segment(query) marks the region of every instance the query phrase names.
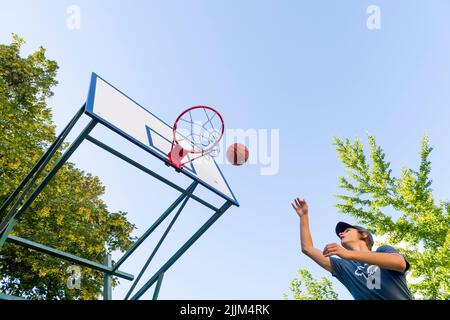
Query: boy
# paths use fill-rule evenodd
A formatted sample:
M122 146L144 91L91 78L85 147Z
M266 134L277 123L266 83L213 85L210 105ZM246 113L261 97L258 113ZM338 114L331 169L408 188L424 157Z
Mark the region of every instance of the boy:
M409 300L413 299L406 283L406 273L410 266L403 256L391 246L381 246L375 252L371 251L374 241L369 231L363 227L350 225L344 222L339 222L336 227L336 234L340 238L342 247L335 243L326 245L323 251L314 247L309 227L308 208L307 202L303 199L296 198L292 205L300 219L300 232L302 252L328 271L345 286L356 300L380 299L389 300Z

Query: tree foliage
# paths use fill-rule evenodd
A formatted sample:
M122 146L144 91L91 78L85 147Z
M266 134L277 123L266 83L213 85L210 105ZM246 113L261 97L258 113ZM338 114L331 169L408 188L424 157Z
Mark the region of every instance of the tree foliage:
M101 263L105 255L115 250L127 250L132 244L131 233L135 226L127 221L125 212L110 212L101 198L105 190L100 180L96 177L77 169L72 163L67 163L58 173L25 213L20 221L13 230L13 234ZM47 104L47 99L53 95L52 89L57 83L56 78L58 67L57 63L46 58L46 51L42 47L25 58L20 55L24 40L13 34L12 44L0 46L0 204L6 200L55 138L55 126L52 121L51 109ZM24 248L6 243L0 252L0 288L2 292L32 299L97 299L102 290L104 274L82 267L81 290L69 289L66 284L70 275L66 272L70 263ZM47 167L51 167L62 153L60 149ZM0 218L4 217L6 213L1 213Z
M298 272L301 278L294 278L291 282L289 289L291 293L294 300L338 300L338 294L333 290L331 282L327 278L323 277L319 281L315 279L307 269L299 269ZM284 295L284 299L288 299L288 295Z
M410 275L417 281L409 286L417 298L430 299L450 299L450 293L450 203L442 200L436 201L431 188L432 182L430 178L431 168L430 155L433 149L430 145L427 137L423 137L420 153L420 164L418 169L403 168L400 177L394 177L390 166L381 147L377 145L374 136L368 135L370 151L367 156L361 141L357 139L353 141L334 138L334 143L340 159L347 169L347 177L339 177L340 187L347 192L337 196L340 202L337 207L340 212L351 215L356 221L365 225L378 236L384 236L386 243L400 246L411 265ZM391 215L387 212L396 212Z

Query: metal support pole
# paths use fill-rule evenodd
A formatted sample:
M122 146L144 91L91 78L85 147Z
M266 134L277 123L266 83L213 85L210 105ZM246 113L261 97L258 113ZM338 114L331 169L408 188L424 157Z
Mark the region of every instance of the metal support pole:
M140 170L154 177L162 182L167 185L180 192L185 192L185 190L169 180L156 173L121 153L108 146L94 138L89 135L86 140L91 142L99 147L121 159L135 167ZM214 211L220 210L204 200L192 194L191 198Z
M93 129L98 122L95 120L91 120L89 124L85 128L82 132L66 151L45 177L26 200L22 207L19 208L16 213L13 214L13 217L17 220L19 220L21 215L25 212L40 193L69 158ZM0 228L0 235L3 235L3 233L6 229L8 225L9 221L5 221L7 222Z
M62 131L57 138L40 158L17 188L5 201L0 208L0 215L5 211L7 207L26 185L31 178L35 175L39 175L48 162L61 145L83 113L85 108L85 104L84 104Z
M9 295L1 293L0 294L0 300L4 300L19 301L24 301L27 300L21 297Z
M89 260L81 257L46 246L39 243L34 242L30 240L11 235L7 237L7 242L26 248L38 251L39 252L68 261L72 263L105 273L131 281L134 279L134 276L128 273L110 268L106 268L104 264Z
M163 276L164 278L164 273L161 273L159 277L158 276L158 281L154 292L152 300L157 300L159 295L160 289L162 284Z
M8 240L8 236L11 231L17 223L17 220L13 219L11 219L9 224L8 224L6 229L4 233L0 235L0 249L3 247L4 243Z
M126 295L124 299L127 300L133 291L146 270L156 254L162 244L182 211L187 203L191 194L193 193L197 184L195 181L194 184L190 187L189 188L189 193L187 194L185 199L170 223L166 229L164 233L146 262L143 267L138 276L134 282Z
M232 203L228 201L196 232L157 272L130 300L136 300L140 298L158 279L160 275L168 270L188 249L209 229L222 215L232 204Z
M112 300L112 277L106 273L104 273L104 277L103 296L103 300ZM105 255L105 259L104 263L105 265L109 270L112 266L112 259L110 254Z
M9 222L14 216L17 208L29 192L32 187L52 157L56 152L64 140L78 120L81 116L84 110L84 104L83 106L69 123L50 147L34 166L25 178L20 184L18 188L13 192L3 204L0 210L0 214L2 214L13 200L14 200L23 188L25 189L20 196L13 205L8 213L0 224L0 235L3 233L1 232ZM0 246L1 249L1 243Z
M193 182L186 190L183 194L178 197L160 217L153 224L133 245L119 260L118 262L114 264L113 269L114 270L118 269L128 258L151 234L167 217L183 200L188 194L192 195L189 190L197 185L197 182Z

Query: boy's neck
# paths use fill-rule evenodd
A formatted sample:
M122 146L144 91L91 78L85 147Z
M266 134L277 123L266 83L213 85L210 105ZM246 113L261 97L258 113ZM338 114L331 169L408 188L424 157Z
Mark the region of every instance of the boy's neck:
M367 246L365 243L354 243L346 245L348 246L348 250L360 252L369 252L371 251Z

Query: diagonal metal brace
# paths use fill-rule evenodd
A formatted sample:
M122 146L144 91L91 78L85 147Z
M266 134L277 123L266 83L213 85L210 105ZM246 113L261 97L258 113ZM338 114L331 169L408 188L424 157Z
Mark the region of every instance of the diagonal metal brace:
M186 205L189 199L198 183L194 182L192 186L188 188L189 192L177 212L174 216L172 220L169 224L164 233L161 237L151 254L147 260L139 274L126 295L124 299L127 300L132 293L141 278L161 246L176 221Z
M46 176L40 183L33 191L22 206L16 211L11 211L8 215L12 213L11 219L19 220L21 215L25 212L36 198L42 191L56 174L59 170L66 162L84 140L89 133L90 133L97 123L97 120L91 120L89 124L85 128L82 132L77 138L70 146L62 156L51 169ZM1 236L8 226L9 221L3 221L7 223L2 223L0 227L0 234Z
M133 245L119 260L118 262L114 264L113 269L114 270L118 269L133 253L137 249L153 232L170 214L187 196L192 197L192 193L193 189L197 184L197 182L193 182L186 190L183 194L178 197L169 207L153 224Z
M56 257L63 259L67 261L99 271L128 280L133 280L134 276L128 273L120 271L116 271L111 268L106 267L104 264L99 263L70 254L32 241L15 236L9 235L7 239L7 242L44 253Z
M153 275L151 279L147 281L144 285L130 300L136 300L146 293L147 290L158 280L160 275L168 270L188 249L209 229L223 214L232 204L231 202L227 201L215 214L206 221L203 225L172 257Z
M154 177L162 182L167 185L180 192L184 193L185 191L183 188L174 183L160 175L147 168L141 164L135 161L114 149L96 139L91 136L87 136L86 140L94 144L108 152L123 160L128 163L140 170ZM191 198L212 210L215 211L219 210L219 209L200 198L192 194Z
M7 198L0 208L0 215L5 211L8 206L17 196L22 190L29 183L30 179L39 175L47 164L51 158L56 152L72 129L83 113L85 108L85 103L76 114L72 120L70 121L57 138L50 146L33 167L24 179L19 185L15 191Z

